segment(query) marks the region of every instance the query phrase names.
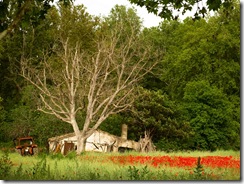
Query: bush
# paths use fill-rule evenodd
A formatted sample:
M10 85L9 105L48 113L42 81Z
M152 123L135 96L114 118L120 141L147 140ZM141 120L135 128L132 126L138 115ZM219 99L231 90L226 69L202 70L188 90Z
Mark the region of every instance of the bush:
M10 160L8 152L4 152L6 153L1 157L0 162L0 178L4 178L9 175L10 172L13 165L12 161Z

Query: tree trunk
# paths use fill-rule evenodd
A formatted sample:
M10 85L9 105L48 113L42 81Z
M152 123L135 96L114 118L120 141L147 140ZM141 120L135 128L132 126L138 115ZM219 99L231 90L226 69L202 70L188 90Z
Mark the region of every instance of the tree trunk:
M84 135L79 129L78 125L75 119L76 118L72 118L71 124L72 124L75 135L77 139L77 151L76 149L77 154L81 154L80 153L85 151L86 139Z
M79 135L77 138L77 151L76 149L77 154L80 154L85 151L86 142L86 138L82 137L84 136Z

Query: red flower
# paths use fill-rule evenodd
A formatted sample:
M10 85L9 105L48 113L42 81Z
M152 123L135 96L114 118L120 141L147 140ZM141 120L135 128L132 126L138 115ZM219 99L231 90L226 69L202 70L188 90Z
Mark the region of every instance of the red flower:
M173 157L167 156L134 156L130 155L126 156L121 155L123 156L111 156L110 159L113 163L118 164L116 163L123 164L130 164L128 165L140 164L151 165L155 167L160 167L158 166L166 167L170 166L171 167L179 167L192 168L196 166L197 158L198 157L192 157L172 156ZM231 156L227 157L215 156L209 156L205 157L202 157L201 161L201 165L205 167L217 168L235 168L239 169L240 167L240 159L236 159Z

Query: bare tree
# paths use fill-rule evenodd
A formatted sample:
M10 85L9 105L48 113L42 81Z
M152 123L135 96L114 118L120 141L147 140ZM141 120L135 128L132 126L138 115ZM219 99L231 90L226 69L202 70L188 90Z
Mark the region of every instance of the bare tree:
M70 45L68 38L61 41L62 48L56 49L53 56L46 57L42 62L42 66L35 68L31 67L31 60L22 59L22 76L39 90L42 106L38 109L43 112L54 115L63 121L71 124L77 138L77 153L84 151L86 139L111 115L118 113L127 109L133 104L133 92L139 80L153 68L157 64L158 58L151 51L150 45L144 44L134 25L130 25L130 31L126 34L124 34L123 22L118 22L108 34L100 32L100 34L96 39L96 49L89 51L81 50L78 43L75 48ZM81 131L77 121L77 113L81 110L85 112L85 120ZM79 124L81 126L81 121Z

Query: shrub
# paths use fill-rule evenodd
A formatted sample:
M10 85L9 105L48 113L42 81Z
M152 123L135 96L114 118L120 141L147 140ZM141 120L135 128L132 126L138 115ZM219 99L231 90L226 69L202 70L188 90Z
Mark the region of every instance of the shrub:
M6 153L1 157L0 162L0 178L4 178L7 177L10 172L13 165L12 161L10 160L8 152L4 152Z

